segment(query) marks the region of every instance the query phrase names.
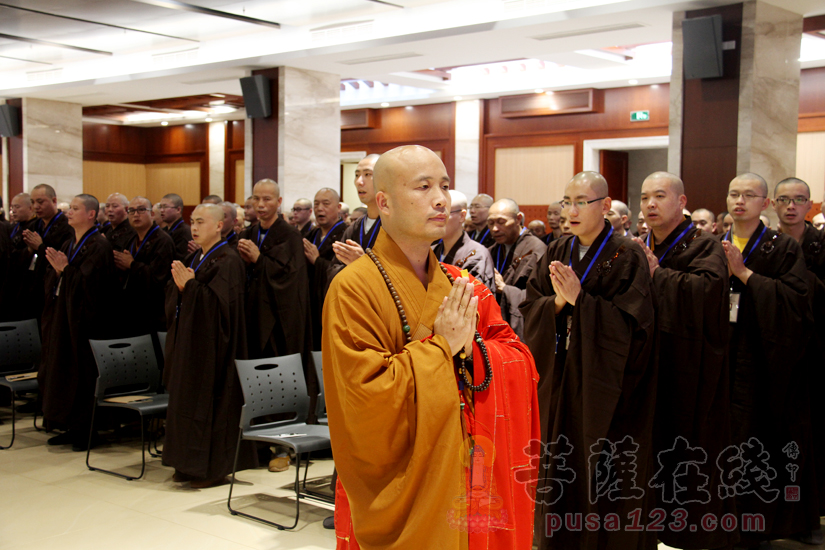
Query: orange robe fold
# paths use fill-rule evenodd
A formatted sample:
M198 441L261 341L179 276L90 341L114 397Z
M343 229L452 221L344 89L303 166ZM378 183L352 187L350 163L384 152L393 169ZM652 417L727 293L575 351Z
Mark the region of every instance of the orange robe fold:
M536 388L538 377L531 353L502 319L495 298L485 286L473 279L479 303L478 329L486 345L494 374L490 388L473 396L460 392L455 367L445 338L431 334L439 306L452 286L430 251L427 289L418 279L405 255L386 233L381 232L373 249L397 290L414 338L407 345L396 306L377 267L366 255L347 267L333 280L324 307L323 360L327 410L339 483L336 496L336 532L339 549L531 549L536 474L524 449L540 435ZM473 381L478 385L484 378L484 363L480 349L474 344ZM462 409L461 405L466 396L473 400ZM447 266L454 278L460 270Z

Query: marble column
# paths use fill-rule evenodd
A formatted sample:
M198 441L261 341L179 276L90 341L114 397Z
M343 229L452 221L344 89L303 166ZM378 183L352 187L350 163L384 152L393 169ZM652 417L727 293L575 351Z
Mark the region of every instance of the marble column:
M456 102L455 127L455 177L454 188L468 196L468 204L478 194L479 174L479 153L481 106L480 100L468 100Z
M672 71L669 91L670 95L669 114L669 138L667 170L671 173L681 175L683 96L683 52L682 23L685 17L685 12L675 12L673 16L672 39Z
M7 213L7 219L9 219L8 215L11 197L9 195L9 161L8 138L0 137L0 187L2 190L2 196L4 207ZM5 99L0 99L0 105L4 105L6 103Z
M288 210L296 199L304 197L311 200L319 189L326 187L338 190L340 183L340 75L280 66L278 78L278 180L282 191L284 211Z
M69 201L74 196L83 192L83 143L82 110L80 105L76 104L31 98L24 98L22 105L23 164L23 189L27 192L37 185L46 183L55 188L59 201Z
M213 122L209 123L208 136L209 160L209 194L217 195L227 200L234 202L234 197L225 197L225 155L226 133L226 124L223 122Z

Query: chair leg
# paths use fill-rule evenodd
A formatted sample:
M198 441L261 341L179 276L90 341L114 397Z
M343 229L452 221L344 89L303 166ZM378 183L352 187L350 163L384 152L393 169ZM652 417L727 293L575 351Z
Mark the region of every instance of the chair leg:
M12 418L11 420L12 424L12 428L11 439L8 446L0 446L0 450L3 450L11 448L13 444L15 439L16 429L16 413L15 400L16 392L10 389L11 395L11 404Z
M149 453L151 457L156 458L162 458L162 451L158 450L157 442L159 438L158 436L159 430L152 433L152 438L147 447ZM154 446L154 453L152 450L151 446Z
M299 489L300 475L300 453L298 456L298 462L296 470L296 476L294 484L296 495L296 514L294 523L289 527L263 519L263 518L233 509L231 505L232 494L234 486L238 459L242 437L242 433L239 435L234 462L227 505L229 512L234 516L241 516L250 519L275 527L280 530L290 530L295 528L298 524L300 507Z
M92 467L89 462L91 447L92 434L94 431L94 422L97 406L96 401L93 407L92 418L89 436L89 443L87 448L86 463L88 469L92 471L97 471L125 479L130 481L141 478L145 472L145 446L144 423L144 419L142 415L140 415L141 428L141 452L142 464L141 471L139 476L130 476L112 471L96 467Z

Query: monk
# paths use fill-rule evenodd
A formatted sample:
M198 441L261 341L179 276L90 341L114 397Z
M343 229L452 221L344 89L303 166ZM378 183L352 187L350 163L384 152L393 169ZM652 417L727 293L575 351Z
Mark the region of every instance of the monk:
M176 260L181 261L190 253L188 246L192 238L189 226L185 224L182 215L184 203L181 197L173 192L163 197L160 204L162 219L166 225L165 230L172 238L176 248Z
M634 509L647 519L654 504L652 494L645 486L653 471L653 419L656 399L655 318L653 291L647 260L638 245L624 236L604 217L612 207L606 180L597 172L581 172L566 185L562 203L574 236L553 240L529 280L526 300L521 308L525 319L525 340L538 362L542 441L550 447L534 454L545 462L539 482L536 521L536 531L539 549L655 549L657 533L624 529ZM575 513L598 518L586 528L575 529Z
M244 220L246 224L246 227L253 225L257 222L257 212L255 208L255 204L251 196L246 199L243 206L244 214Z
M549 204L546 215L548 227L551 229L545 236L544 241L547 245L553 240L560 238L562 235L562 231L560 225L560 221L562 213L562 208L559 202Z
M487 224L495 243L489 250L495 265L495 274L496 296L501 308L502 316L510 325L519 337L523 337L523 319L519 306L526 296L526 288L527 282L537 263L545 252L547 245L528 231L522 229L524 216L519 210L518 204L510 199L501 199L490 206Z
M335 527L339 548L392 549L530 549L532 537L533 486L518 484L519 472L527 483L535 474L522 449L539 436L535 388L536 375L530 353L500 317L494 297L484 285L454 267L439 264L429 245L443 236L450 208L449 179L440 158L424 146L403 146L383 154L375 166L376 201L382 217L382 230L369 252L351 264L333 279L324 309L324 377L332 443L338 474Z
M152 203L145 197L138 196L131 200L127 209L129 222L135 231L135 235L123 252L113 251L115 266L121 274L123 292L129 303L134 303L142 305L128 312L125 336L136 336L166 331L165 298L165 288L171 276L170 267L175 257L175 247L171 237L152 220Z
M492 258L489 252L484 246L470 238L463 229L463 224L467 215L467 196L458 191L450 190L451 206L450 214L445 229L445 237L432 246L436 257L440 262L452 265L467 271L486 286L493 292L495 291L495 273Z
M31 270L34 253L27 245L23 237L25 231L35 231L39 220L33 212L33 202L30 195L26 193L20 193L12 199L10 207L11 226L9 235L11 243L9 254L8 267L9 273L5 283L7 289L5 302L7 307L0 311L0 317L4 321L15 321L38 318L42 311L42 307L38 312L36 304L42 304L43 288L36 283L35 271Z
M235 224L237 216L237 212L234 204L229 202L224 202L216 203L204 200L203 204L215 204L221 207L225 214L221 232L221 238L226 241L229 246L237 251L237 247L239 236L235 231ZM190 254L202 249L194 239L188 243L188 250Z
M761 514L763 525L741 533L741 546L754 547L768 540L811 531L819 526L818 504L816 497L809 397L809 367L804 360L813 321L808 285L808 274L801 248L794 238L768 229L759 216L770 205L767 182L757 174L745 173L730 181L727 204L734 226L722 237L730 274L730 316L731 423L734 447L717 461L726 467L727 495L735 498L738 514ZM786 499L786 487L800 487L796 499ZM743 460L749 461L744 472L735 466ZM749 492L741 487L755 488Z
M101 232L109 241L112 245L113 250L118 251L124 251L128 244L135 236L135 231L127 219L127 210L129 202L125 195L118 193L113 193L108 198L104 206L106 213L108 223L100 228Z
M65 433L55 436L48 440L49 445L62 445L71 444L74 451L86 451L89 443L95 384L98 374L89 339L108 339L111 335L107 312L108 298L112 293L114 270L111 244L99 232L95 224L99 209L98 199L90 195L80 194L73 199L65 216L74 235L59 251L49 246L45 251L44 261L49 265L45 279L45 306L42 319L42 356L37 378L41 395L44 421L49 428L65 429ZM94 433L91 442L93 446L98 442Z
M692 212L691 219L697 229L701 229L707 233L716 234L716 223L714 214L710 210L703 208L698 208Z
M668 172L655 172L644 180L641 189L641 210L651 231L645 240L635 239L647 256L656 296L658 325L660 329L659 362L654 450L659 459L654 477L646 482L659 498L657 503L672 519L681 507L693 519L710 512L718 518L735 511L733 500L719 498L721 475L715 459L731 442L730 424L730 386L727 366L728 298L729 284L724 250L706 224L704 229L682 214L687 202L682 179ZM739 534L721 529L674 529L672 522L666 522L658 536L660 541L674 548L721 548L737 543ZM696 461L697 448L705 451L706 461Z
M809 184L800 179L792 177L779 181L774 190L773 206L779 221L779 231L795 240L800 245L808 271L809 294L815 322L814 328L804 361L809 366L817 365L825 341L825 235L805 220L812 207ZM819 497L819 516L825 515L825 421L822 401L816 390L825 382L821 368L808 368L809 376L806 384L810 391L811 423L817 486L816 491ZM810 544L822 544L823 536L821 529L817 528L813 532L797 534L797 539Z
M328 269L335 257L333 243L341 240L348 225L341 219L340 200L338 192L329 188L323 188L316 193L314 200L314 210L316 222L316 226L303 240L304 254L306 258L310 292L310 313L312 322L313 350L321 350L321 314L328 284Z
M292 222L296 228L300 231L302 238L306 237L311 231L315 229L315 225L311 219L313 212L313 202L305 198L300 198L295 202L291 211L293 218Z
M469 207L470 221L472 228L468 233L472 239L489 248L495 244L494 240L487 225L487 221L490 208L494 201L491 196L482 193L476 196L471 202Z
M238 254L220 237L225 215L221 206L203 203L194 209L191 220L192 235L201 248L183 262L173 261L171 268L172 279L166 289L166 310L168 330L163 380L169 394L163 464L174 468L173 482L189 482L193 488L205 488L222 484L232 469L238 437L243 396L234 361L247 358L244 316L244 265ZM256 455L250 441L241 446L238 470L257 466Z

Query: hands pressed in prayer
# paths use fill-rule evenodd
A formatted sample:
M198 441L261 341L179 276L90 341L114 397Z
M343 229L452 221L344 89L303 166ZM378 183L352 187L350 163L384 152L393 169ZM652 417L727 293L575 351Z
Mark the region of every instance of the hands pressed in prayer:
M34 252L36 252L42 244L43 242L42 238L37 232L29 230L24 230L22 235L24 241L30 249Z
M190 254L196 252L196 251L201 249L201 247L198 243L193 240L190 240L187 245L189 255Z
M174 281L180 292L183 292L187 282L195 278L195 274L193 268L187 268L181 261L173 261L171 270Z
M581 291L581 283L578 277L572 268L558 261L552 261L549 268L551 283L556 294L555 302L556 304L556 312L559 313L566 303L574 305Z
M650 270L651 277L653 277L655 270L659 267L659 263L658 259L655 255L645 243L641 238L635 237L632 240L638 244L642 249L647 259Z
M310 263L314 265L319 255L318 247L306 239L303 239L303 243L304 253L307 259Z
M69 264L67 256L62 252L50 247L46 249L46 258L52 266L59 276L63 271Z
M124 250L123 252L113 251L114 259L115 267L121 270L128 270L134 260L130 252Z
M335 242L332 244L333 250L336 256L343 264L348 265L357 259L365 253L363 248L356 242L348 239L346 242Z
M495 275L494 273L496 288L496 293L502 293L506 285L504 281L503 276L497 271L499 270L494 270Z
M255 264L260 256L260 250L253 242L247 239L240 239L238 242L238 251L242 259L247 263Z
M721 241L728 261L729 269L729 274L738 277L745 285L753 272L744 265L744 259L741 252L734 244L729 241Z
M452 356L456 355L463 347L471 353L472 347L472 339L476 329L478 300L474 295L474 285L470 283L468 278L457 278L454 283L449 294L444 299L439 309L433 327L434 334L443 336L448 342Z

